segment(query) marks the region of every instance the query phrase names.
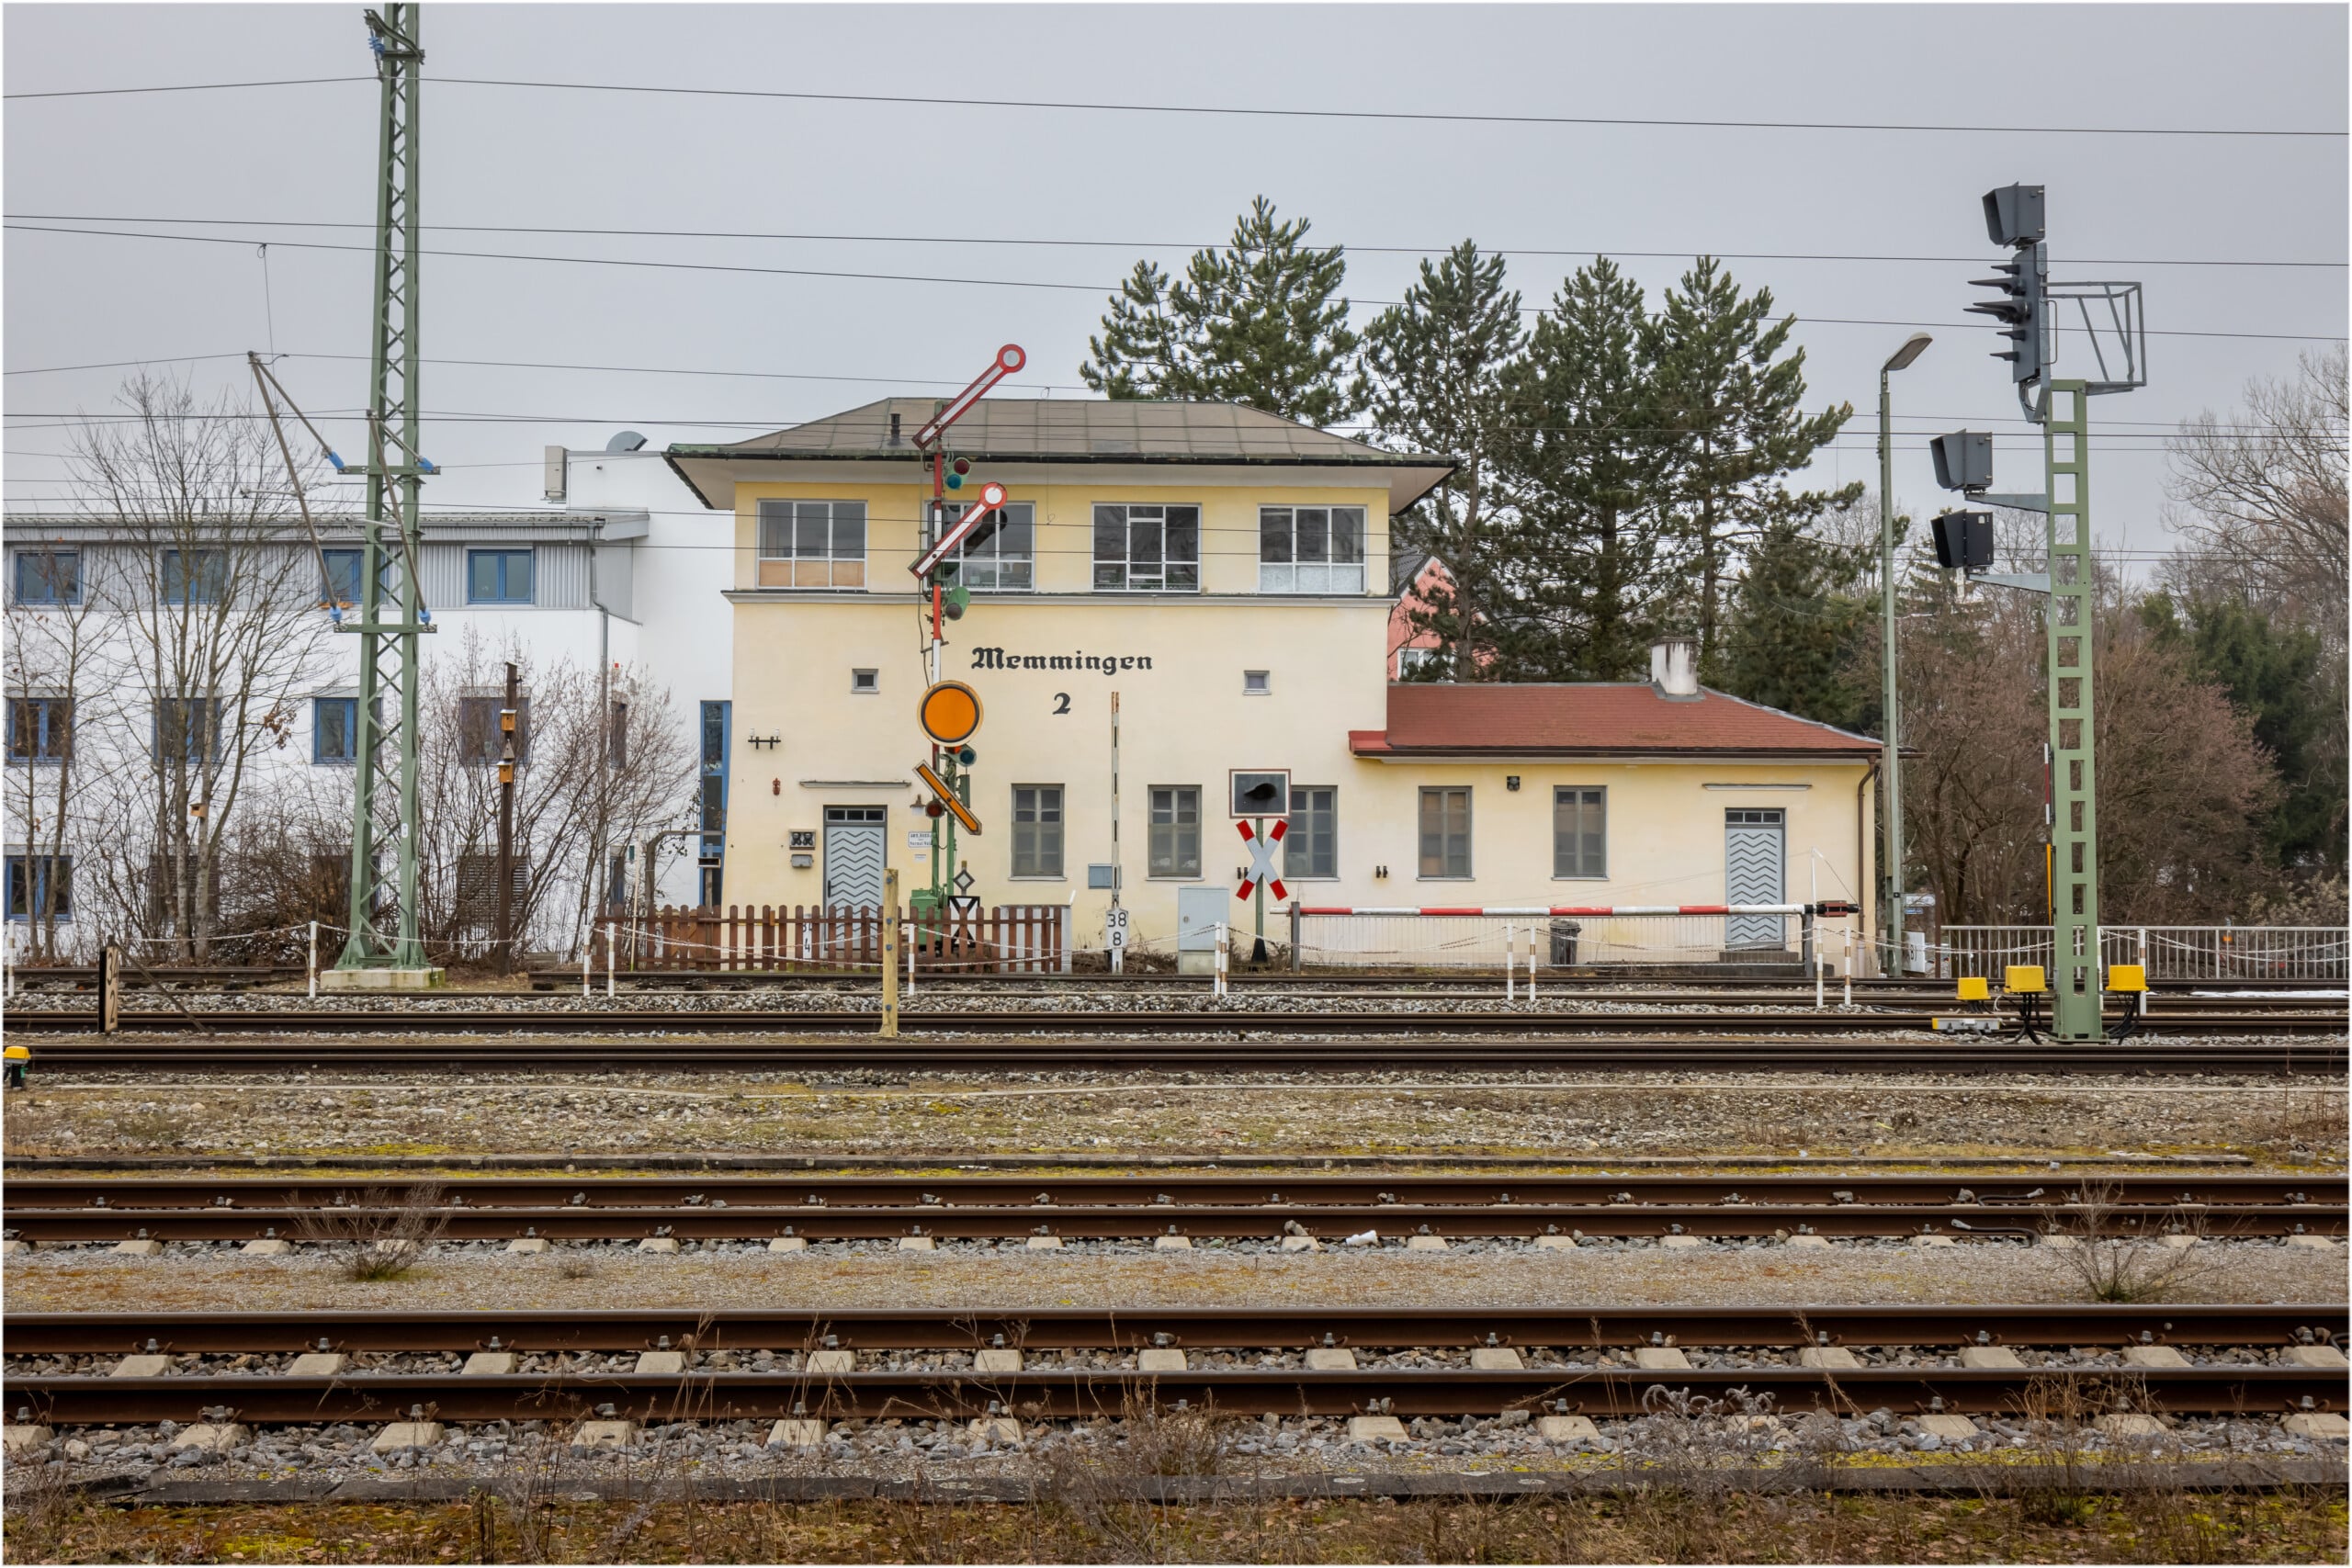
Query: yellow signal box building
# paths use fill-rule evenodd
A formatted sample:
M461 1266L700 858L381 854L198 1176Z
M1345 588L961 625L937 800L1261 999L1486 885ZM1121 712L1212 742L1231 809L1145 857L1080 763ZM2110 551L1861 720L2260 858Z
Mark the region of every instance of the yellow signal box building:
M1065 906L1077 946L1101 947L1114 874L1135 947L1171 949L1181 905L1201 910L1222 890L1231 922L1247 931L1250 913L1230 895L1250 857L1237 827L1236 774L1282 775L1288 827L1277 858L1288 897L1316 908L1721 906L1869 896L1872 740L1698 688L1685 643L1655 649L1652 682L1577 685L1391 683L1391 520L1443 481L1452 458L1390 452L1233 404L985 398L950 429L946 452L970 465L951 519L985 479L1007 487L1001 521L952 557L971 604L945 630L936 677L967 683L982 700L968 801L984 831L959 837L956 856L983 904ZM729 905L874 905L888 865L914 888L930 882L932 824L917 766L933 760L916 707L929 682L931 594L908 570L932 536L933 462L911 438L937 406L933 399L894 398L738 444L669 447L668 462L708 507L733 513L732 684L724 887ZM1119 700L1118 833L1113 834L1113 694Z

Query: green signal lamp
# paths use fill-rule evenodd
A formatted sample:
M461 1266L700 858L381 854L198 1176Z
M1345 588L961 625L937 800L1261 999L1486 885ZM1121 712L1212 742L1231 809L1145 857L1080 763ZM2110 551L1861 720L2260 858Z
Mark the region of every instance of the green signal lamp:
M972 599L968 588L959 582L947 588L942 597L942 613L947 620L960 620Z
M977 751L969 746L964 746L958 750L956 756L960 764L967 767L972 766L977 761Z

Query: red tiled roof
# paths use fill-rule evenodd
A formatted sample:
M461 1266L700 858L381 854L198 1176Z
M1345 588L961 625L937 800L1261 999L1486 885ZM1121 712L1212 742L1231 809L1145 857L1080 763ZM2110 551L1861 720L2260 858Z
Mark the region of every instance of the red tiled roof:
M1695 699L1667 699L1648 683L1546 684L1408 682L1389 686L1386 729L1350 731L1351 751L1367 757L1426 754L1693 755L1762 754L1863 761L1879 750L1879 741L1709 690Z

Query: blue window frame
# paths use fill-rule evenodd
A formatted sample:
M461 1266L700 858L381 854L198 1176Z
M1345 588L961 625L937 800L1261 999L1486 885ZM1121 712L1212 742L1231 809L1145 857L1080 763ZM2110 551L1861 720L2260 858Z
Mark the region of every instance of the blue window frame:
M62 761L71 756L73 701L69 698L9 698L6 760L14 761L49 762Z
M20 549L15 552L14 592L17 604L28 605L46 604L71 605L81 603L82 590L79 551L71 549Z
M322 602L354 608L359 604L364 565L364 551L359 548L338 547L322 550L325 577L322 591Z
M533 550L527 549L467 551L467 602L470 604L528 604L533 603Z
M320 764L353 763L356 755L356 699L349 697L324 697L313 699L313 763Z
M220 700L217 698L170 697L158 699L153 722L153 741L156 756L165 761L198 762L219 760L220 753Z
M186 604L217 604L225 595L227 571L225 552L218 549L181 550L170 547L161 551L161 592L165 602Z
M38 916L53 883L55 890L55 913L58 920L71 919L71 881L72 861L71 855L10 854L6 858L6 919L10 921L29 921Z
M724 828L729 785L729 756L731 735L731 702L723 700L701 702L701 747L698 809L700 902L708 908L719 905L723 889Z

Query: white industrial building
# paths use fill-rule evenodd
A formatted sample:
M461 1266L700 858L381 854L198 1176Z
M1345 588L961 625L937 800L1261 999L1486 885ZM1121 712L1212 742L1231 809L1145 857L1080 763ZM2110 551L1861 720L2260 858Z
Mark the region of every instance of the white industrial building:
M267 814L343 801L345 845L358 639L335 634L331 602L357 594L358 530L345 513L321 515L318 550L296 523L264 546L265 529L222 528L223 548L199 522L128 522L85 512L23 512L6 515L7 754L0 807L6 845L6 945L14 958L36 950L32 930L53 906L56 956L86 957L100 934L133 937L169 919L130 893L141 826L151 835L169 796L156 749L232 754L241 765L180 786L199 815L209 795L265 830ZM685 779L659 822L634 824L604 847L605 876L649 901L694 903L717 895L730 653L721 606L729 555L658 453L626 433L606 451L546 451L548 505L515 510L433 509L429 484L419 575L435 631L424 639L426 671L499 663L511 646L538 670L568 669L576 684L632 672L643 689L668 693L670 719L700 774L709 728L710 780ZM657 828L668 829L651 887L639 879L628 847ZM565 921L542 919L527 935L538 944L566 940ZM232 740L227 715L241 709L264 733ZM579 874L550 908L579 903ZM216 866L210 897L232 928ZM477 667L466 701L489 694ZM702 864L703 828L712 829L710 865Z

